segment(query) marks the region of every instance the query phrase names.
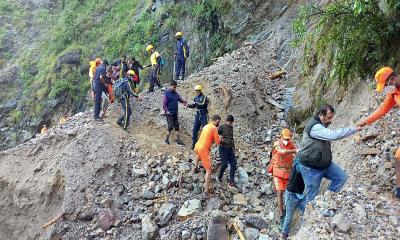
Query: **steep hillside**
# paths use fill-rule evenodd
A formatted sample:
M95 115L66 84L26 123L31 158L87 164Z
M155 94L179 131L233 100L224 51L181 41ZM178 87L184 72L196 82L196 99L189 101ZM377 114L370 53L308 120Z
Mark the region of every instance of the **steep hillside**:
M174 33L181 30L190 44L192 53L188 63L188 73L194 72L212 63L213 59L236 48L245 40L258 41L266 39L271 33L270 26L280 21L288 25L292 21L284 21L287 17L294 18L295 12L282 17L287 10L297 4L290 1L236 1L228 0L220 1L212 0L184 1L156 0L152 1L92 0L51 1L45 0L3 0L0 4L0 74L1 88L5 90L0 101L1 116L0 125L0 148L4 149L27 140L36 134L43 124L51 125L58 122L59 117L66 113L71 114L87 109L90 104L88 97L89 83L87 77L88 61L100 56L111 61L118 59L122 53L138 59L144 64L148 64L148 57L145 51L146 44L153 43L165 58L166 65L161 78L166 83L172 76L174 44ZM146 76L147 72L143 71L142 75Z

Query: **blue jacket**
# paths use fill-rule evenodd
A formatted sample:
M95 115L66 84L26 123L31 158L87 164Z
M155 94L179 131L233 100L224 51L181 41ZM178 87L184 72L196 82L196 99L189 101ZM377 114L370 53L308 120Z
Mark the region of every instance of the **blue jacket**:
M169 89L164 93L163 100L163 108L165 112L173 115L178 113L178 102L183 103L185 102L176 91L173 91Z
M195 113L206 114L208 113L208 107L209 101L207 97L202 92L201 94L196 96L194 99L194 104L191 104L187 107L192 108L196 108L197 110L197 112Z
M176 54L178 58L188 58L190 53L190 51L187 43L185 39L183 38L182 38L178 40L176 44Z
M122 97L123 98L129 98L133 96L134 97L138 98L138 95L134 92L132 90L130 86L129 81L127 78L124 78L122 81L121 85L123 94Z

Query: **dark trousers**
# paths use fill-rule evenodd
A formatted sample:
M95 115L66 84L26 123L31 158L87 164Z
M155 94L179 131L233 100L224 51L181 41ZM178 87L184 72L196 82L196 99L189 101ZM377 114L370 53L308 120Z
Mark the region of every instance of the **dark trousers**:
M229 162L230 168L230 183L234 183L234 177L236 169L237 162L236 161L235 154L233 148L226 148L221 146L220 145L219 150L221 161L221 167L218 178L221 180Z
M102 99L102 94L103 92L107 94L108 94L107 89L104 87L98 84L94 84L95 100L94 113L94 117L95 119L99 119L100 118L99 114L100 115Z
M118 123L122 125L125 130L129 125L130 117L132 113L131 109L130 104L129 98L122 98L120 99L122 110L123 108L123 115L121 115L118 119Z
M197 112L195 116L194 127L193 125L192 142L192 146L193 146L197 143L198 137L198 133L201 127L203 127L207 124L208 120L208 117L206 113L202 114L199 112Z
M149 91L152 92L154 91L154 87L155 83L158 87L161 87L161 85L158 80L158 70L154 68L153 67L150 71L150 84Z
M176 60L176 66L175 73L176 78L178 78L180 76L184 77L185 75L185 61L184 57L177 57Z

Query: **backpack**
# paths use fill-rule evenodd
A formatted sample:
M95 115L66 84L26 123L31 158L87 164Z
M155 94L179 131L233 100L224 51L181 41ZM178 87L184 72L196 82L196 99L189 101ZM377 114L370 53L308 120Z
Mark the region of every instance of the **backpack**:
M165 64L164 58L161 56L160 57L159 64L161 70L162 68Z
M125 79L120 79L116 81L115 81L113 89L113 93L115 97L120 98L122 97L124 93L125 93L123 88L122 85L122 84L128 80Z

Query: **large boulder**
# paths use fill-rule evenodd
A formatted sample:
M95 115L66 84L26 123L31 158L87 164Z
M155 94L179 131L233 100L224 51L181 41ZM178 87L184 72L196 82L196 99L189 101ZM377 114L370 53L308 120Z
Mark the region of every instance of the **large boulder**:
M176 208L174 204L170 203L164 203L161 207L159 211L159 223L158 223L160 227L162 227L166 226L172 217L173 214Z
M74 49L76 50L72 50L64 54L59 57L56 65L55 68L56 71L59 71L61 67L61 65L65 64L79 66L81 62L81 55L82 51L79 49Z
M227 239L229 238L229 234L227 228L227 221L228 221L226 217L221 215L217 215L219 216L215 216L210 219L208 225L207 240L212 240Z

